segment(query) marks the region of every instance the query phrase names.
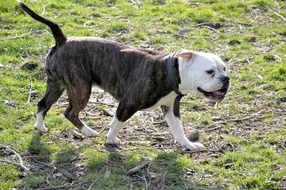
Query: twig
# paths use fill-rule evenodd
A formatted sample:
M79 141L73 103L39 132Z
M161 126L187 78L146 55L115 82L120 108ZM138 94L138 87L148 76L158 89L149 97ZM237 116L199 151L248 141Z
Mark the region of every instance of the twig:
M143 176L143 179L145 183L145 189L148 190L148 183L146 178L144 174Z
M270 12L271 12L282 19L284 21L286 21L286 18L278 13L270 9L269 8Z
M109 176L111 171L107 169L109 168L106 167L104 168L103 168L99 171L100 173L104 171L105 169L105 173L103 177L104 178L110 177ZM100 176L97 177L97 178L93 180L89 187L88 186L87 190L91 190L95 184L98 180Z
M221 32L209 26L205 25L201 26L203 27L213 31L217 33L221 33Z
M32 82L31 80L29 87L29 91L28 98L26 102L26 105L30 103L31 99L32 89Z
M105 109L103 109L103 113L107 116L113 117L115 115L113 113Z
M151 161L148 159L146 159L143 163L129 170L128 171L127 173L128 175L133 174L140 170L150 163Z
M218 150L210 149L203 149L199 150L195 150L193 151L187 150L183 150L182 153L188 153L192 154L196 153L211 152L218 152L223 153L223 150L219 149Z
M163 174L160 184L161 188L159 189L165 189L166 187L165 188L166 184L165 186L166 176L168 172L169 171L165 171Z
M262 113L264 110L261 110L257 112L252 115L244 117L245 118L241 118L231 119L227 121L233 122L237 122L247 120L252 118Z
M62 96L63 97L61 97L57 100L56 104L58 107L62 107L68 105L69 103L68 99L64 97L66 97L66 92L64 92Z
M83 139L86 137L84 135L74 130L73 131L73 137L79 139Z
M140 1L134 0L130 0L131 3L135 5L133 6L136 6L137 9L139 9L142 3L138 2Z
M43 17L46 11L46 7L44 5L43 10L41 14Z
M33 32L32 31L31 29L28 33L23 33L25 34L18 35L11 37L5 38L1 38L0 41L10 40L24 37L25 36L29 35Z
M202 23L197 25L197 26L203 27L218 33L219 33L221 32L212 27L207 24L209 23Z
M15 154L18 158L19 159L19 163L16 163L11 161L5 160L0 160L3 162L9 163L19 166L26 171L29 171L29 169L24 165L21 157L16 151L5 145L1 144L0 143L0 147L4 148Z
M149 162L148 165L147 169L146 169L149 180L148 187L147 185L146 189L149 188L152 182L152 177L150 177L150 173L149 170L151 166L151 162Z
M32 28L29 32L21 34L22 35L18 35L6 38L0 38L0 41L13 40L13 39L22 38L22 37L30 35L32 32L33 34ZM46 30L39 30L35 31L35 33L39 32L48 31Z
M82 119L100 119L103 117L97 116L82 116L78 118Z
M133 188L133 183L131 183L130 186L129 190L132 190Z
M90 112L91 111L87 111L85 112L86 116L90 116L95 117L97 115Z
M23 165L20 164L16 162L14 162L7 160L0 159L0 162L11 164L12 164L21 168L25 170L29 170L26 168L27 169L23 168ZM24 167L25 167L26 166L24 166Z
M98 179L97 177L91 184L88 188L87 190L91 190L93 186L94 186Z
M161 121L155 122L153 122L153 125L158 125L167 124L165 120Z
M98 102L92 102L92 103L101 105L105 105L113 107L116 105L111 103L106 103L100 100L96 101Z
M43 162L40 161L31 156L32 157L28 157L31 159L35 162L39 164L43 165L50 168L55 169L53 170L58 169L56 167L47 163Z
M258 115L262 112L264 111L262 110L258 111L260 112L255 113L252 115L241 118L230 119L222 121L215 122L214 124L224 124L230 122L239 122L243 121L248 120ZM206 132L208 132L224 127L222 126L216 126L218 127L208 128L204 131ZM213 125L212 123L211 127Z
M57 104L58 107L64 107L68 105L70 103L67 101L62 103L58 100L56 104Z
M160 133L154 133L151 135L156 136L164 136L170 134L169 132L162 132Z
M50 187L38 188L38 190L56 190L60 189L58 190L67 189L73 189L75 186L84 184L92 182L90 181L81 181L83 182L73 183L75 184L71 183L73 184L68 184L57 186Z
M46 183L51 186L54 187L54 184L53 186L49 180L50 175L48 175L45 179Z
M280 57L278 55L274 54L273 55L276 59L277 57L278 62L281 63L282 61Z
M190 37L185 35L179 34L174 34L179 37L189 39L193 39Z
M105 126L101 127L103 128L97 133L100 134L104 131L105 131L106 128L110 126L106 125Z
M214 131L223 127L224 126L218 126L216 127L205 129L205 132L209 132Z

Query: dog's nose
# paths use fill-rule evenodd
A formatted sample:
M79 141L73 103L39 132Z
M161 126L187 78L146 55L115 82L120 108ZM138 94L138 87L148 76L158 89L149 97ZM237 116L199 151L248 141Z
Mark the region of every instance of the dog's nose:
M223 76L219 79L224 83L229 82L230 78L227 76Z

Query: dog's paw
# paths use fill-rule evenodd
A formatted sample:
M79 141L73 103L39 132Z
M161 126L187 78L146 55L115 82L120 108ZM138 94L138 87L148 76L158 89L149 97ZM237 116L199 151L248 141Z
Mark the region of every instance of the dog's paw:
M96 136L98 133L89 127L88 126L84 126L81 130L81 134L82 132L85 136L89 137Z
M202 144L198 142L190 142L184 146L185 148L191 151L197 151L205 149L205 146Z
M45 126L46 125L40 125L42 126L38 125L35 125L34 128L41 133L45 133L49 131L48 130Z
M121 144L121 143L120 139L116 137L114 138L108 138L107 136L106 143L106 144L110 145L114 145L117 146Z

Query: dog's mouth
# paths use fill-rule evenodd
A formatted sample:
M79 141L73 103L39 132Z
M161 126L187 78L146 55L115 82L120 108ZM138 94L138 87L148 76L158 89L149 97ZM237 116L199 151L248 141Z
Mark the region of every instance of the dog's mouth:
M199 87L197 88L199 92L200 92L207 98L211 100L218 101L219 101L223 100L228 90L228 87L223 87L219 90L211 92L206 91Z

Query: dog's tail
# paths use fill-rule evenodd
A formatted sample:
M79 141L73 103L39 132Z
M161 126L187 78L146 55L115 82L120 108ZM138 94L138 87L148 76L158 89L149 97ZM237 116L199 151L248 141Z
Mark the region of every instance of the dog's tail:
M37 14L27 6L20 0L18 0L19 4L23 10L27 13L33 18L38 21L45 24L46 25L51 29L53 36L55 39L56 43L56 47L59 47L65 43L67 39L62 31L59 26L59 25Z

